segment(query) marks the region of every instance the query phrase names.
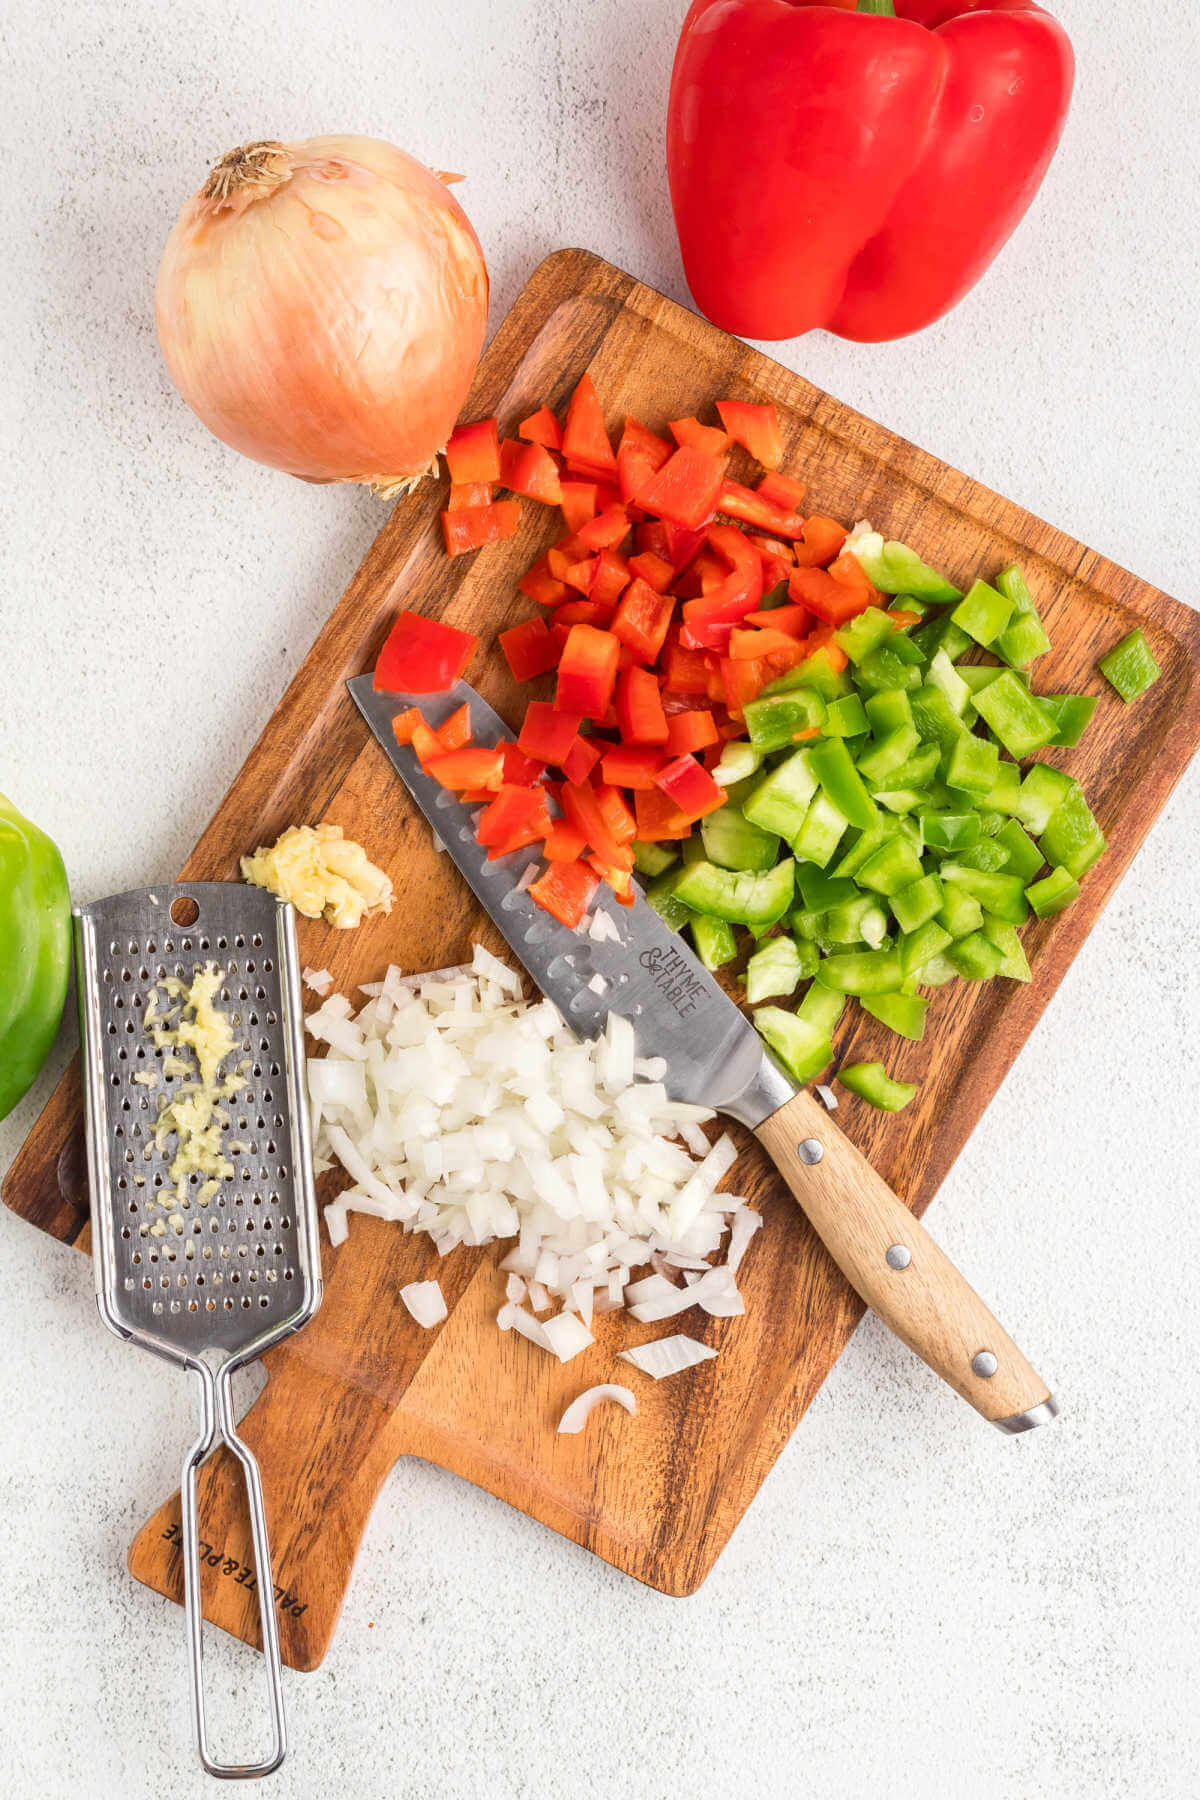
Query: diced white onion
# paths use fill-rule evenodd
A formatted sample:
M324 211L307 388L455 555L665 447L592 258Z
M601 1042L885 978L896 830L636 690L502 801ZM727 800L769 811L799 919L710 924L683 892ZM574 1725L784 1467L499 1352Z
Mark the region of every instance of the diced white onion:
M818 1084L815 1091L828 1110L835 1110L838 1106L838 1100L833 1088L823 1084Z
M749 1208L739 1208L730 1217L730 1234L725 1265L732 1275L736 1273L752 1237L762 1225L763 1221L761 1214Z
M717 1350L687 1335L677 1334L619 1352L621 1359L629 1361L655 1379L662 1379L717 1356Z
M441 1322L448 1316L448 1309L439 1283L435 1280L409 1284L400 1290L400 1298L415 1321L424 1328L428 1329Z
M578 1315L569 1311L565 1311L543 1323L543 1331L551 1349L561 1362L565 1363L591 1345L594 1341L590 1332Z
M631 1390L618 1384L599 1384L584 1391L571 1402L561 1417L557 1429L559 1434L578 1434L582 1432L591 1413L596 1406L605 1401L612 1401L620 1405L631 1415L636 1415L637 1409L636 1397Z
M594 941L619 943L623 941L615 921L610 914L601 909L597 909L588 928L588 937Z
M317 970L305 966L302 971L302 981L321 997L327 995L332 985L333 979L331 972L325 969Z

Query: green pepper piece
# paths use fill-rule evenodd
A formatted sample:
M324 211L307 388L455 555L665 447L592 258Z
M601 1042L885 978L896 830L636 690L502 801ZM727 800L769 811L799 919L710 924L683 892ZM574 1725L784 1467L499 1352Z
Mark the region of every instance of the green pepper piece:
M869 729L869 721L862 701L857 694L849 694L828 704L822 729L825 735L846 738L854 738L865 735Z
M802 1084L814 1079L832 1060L833 1051L829 1037L816 1026L794 1014L778 1007L759 1007L753 1016L754 1025L793 1079Z
M768 871L757 873L721 869L706 860L683 867L676 879L675 898L690 909L718 919L750 926L767 926L783 916L790 906L794 887L794 862L786 857Z
M71 952L70 895L63 860L53 841L0 794L0 1119L9 1114L35 1081L52 1047L64 1006Z
M871 728L877 738L882 739L896 729L913 724L913 715L907 689L897 688L883 690L869 695L865 700L864 709Z
M928 685L938 688L945 696L953 711L966 723L970 723L970 718L964 718L972 704L972 690L943 650L939 649L931 660L925 679Z
M954 861L966 868L986 872L996 872L1006 867L1008 860L1007 850L990 837L982 837L979 843L955 854Z
M977 643L985 647L991 644L1007 626L1014 610L1012 602L996 589L978 578L949 616Z
M1000 666L993 664L964 664L956 667L956 672L968 688L972 696L997 678L1004 671Z
M958 883L943 877L944 899L937 915L938 922L957 940L981 929L983 921L983 910L978 900Z
M892 773L907 763L922 741L914 725L898 726L860 755L856 764L862 780L873 785L885 783Z
M878 820L877 810L843 742L839 739L826 739L813 746L810 752L812 767L825 793L847 822L861 829L868 829Z
M1077 784L1072 777L1048 764L1039 763L1031 767L1022 782L1016 816L1025 829L1035 837L1040 837L1054 812Z
M955 713L941 690L926 684L911 693L910 699L913 721L922 741L937 743L942 753L942 766L944 771L957 741L966 734L962 721Z
M1098 664L1098 668L1126 703L1137 697L1160 678L1161 671L1141 630L1136 628L1117 644Z
M1055 721L1011 670L1005 670L975 694L975 705L993 734L1014 758L1021 759L1049 743L1055 734Z
M769 870L778 859L781 842L779 836L754 824L732 803L728 802L700 820L700 831L704 854L710 862L727 869L757 871Z
M1040 703L1055 722L1056 732L1050 743L1055 746L1074 747L1080 742L1089 724L1097 703L1096 696L1074 694L1040 695Z
M865 1062L846 1066L837 1072L837 1079L851 1091L878 1109L893 1112L900 1111L910 1103L918 1091L917 1085L895 1081L889 1077L883 1064L878 1062Z
M845 993L872 994L897 991L904 977L898 950L893 946L885 949L839 953L826 957L820 968L821 983Z
M910 759L884 777L887 791L910 788L923 791L935 776L940 762L940 752L937 744L921 743ZM876 793L875 783L870 783L872 794Z
M899 821L894 819L880 820L878 825L868 831L860 832L830 871L835 878L856 877L861 866L880 845L899 835Z
M860 1001L864 1010L899 1035L912 1041L923 1039L925 1016L929 1002L912 994L895 993L864 998Z
M911 639L917 646L925 659L930 661L939 650L944 650L950 661L955 664L972 645L972 640L947 612L913 629L910 634Z
M922 815L926 841L934 849L957 852L968 848L978 842L980 835L979 816L974 812L925 811Z
M772 997L787 996L794 992L800 981L814 972L818 958L813 945L805 944L802 951L790 937L781 936L770 939L750 956L745 969L746 996L748 1003L755 1004Z
M1006 866L1007 872L1021 879L1026 883L1040 870L1045 860L1041 852L1016 818L1010 819L997 834L995 842L1007 851L1008 859Z
M1078 882L1065 868L1055 867L1048 875L1026 888L1025 895L1039 919L1053 916L1074 902L1080 891Z
M949 784L965 793L983 798L989 796L997 780L999 754L995 744L964 731L955 742L945 765L945 776Z
M705 847L701 836L694 833L687 838L681 841L680 848L681 857L684 864L688 865L706 860Z
M885 910L871 895L860 895L831 908L824 916L824 931L827 938L837 945L847 945L865 942L872 948L879 948L887 936L888 920Z
M953 941L951 934L935 919L930 919L913 931L900 936L897 946L900 954L902 970L906 980L915 974L924 979L924 967L934 958L939 956Z
M765 753L793 745L797 739L822 725L826 715L826 702L814 688L798 688L787 693L756 699L744 707L745 721L753 746Z
M676 867L650 881L645 888L646 899L659 914L670 929L680 931L691 917L691 909L678 899L676 890L686 871L686 867Z
M996 578L995 585L999 592L1012 603L1013 611L1011 621L996 639L993 648L1013 667L1024 668L1051 648L1051 644L1021 570L1015 563L1002 571Z
M946 960L952 964L965 979L972 980L987 980L999 973L1004 959L1003 954L981 929L955 941L945 952Z
M983 806L993 814L1015 815L1020 805L1021 775L1019 766L1014 762L1001 759L998 764L993 785L983 800ZM995 829L999 830L999 819Z
M789 839L799 830L809 803L818 790L818 779L811 763L811 750L804 749L794 752L759 781L748 798L741 803L744 816L758 827Z
M767 697L805 687L814 688L827 702L851 691L850 682L844 671L835 670L824 652L819 650L763 688L759 698Z
M895 837L876 850L859 869L856 877L860 885L888 898L919 879L923 872L920 858L913 846L903 837Z
M1106 839L1088 805L1081 786L1076 785L1065 796L1048 821L1040 837L1040 846L1046 861L1052 866L1063 867L1078 880L1104 854Z
M810 985L796 1010L796 1016L819 1029L826 1035L832 1034L840 1019L847 1003L846 995L825 984L818 976Z
M706 969L713 971L734 960L737 954L737 945L731 925L723 920L696 913L689 921L689 929L699 959Z
M810 802L800 826L791 841L792 852L798 860L811 862L822 868L826 867L834 855L846 831L848 822L844 813L824 791L819 791ZM830 740L840 745L841 740Z
M925 562L909 547L895 540L884 541L881 534L869 531L851 534L845 547L861 564L876 587L888 594L907 593L919 599L942 603L959 598L961 591Z
M941 872L943 882L954 886L972 897L993 914L1014 924L1022 924L1028 919L1023 880L1017 875L973 869L959 862L943 864Z
M634 862L635 870L648 878L661 875L677 861L677 853L661 843L635 841L633 845Z
M924 789L910 788L887 789L876 792L873 796L878 804L893 814L902 815L915 811L927 801L927 795Z
M930 612L934 603L907 592L902 592L895 595L888 609L889 613L902 613L915 614L919 620L925 619Z
M837 905L856 897L856 884L850 879L834 877L808 863L797 866L796 882L807 910L816 913L822 913Z
M871 606L834 632L835 641L854 665L859 666L869 653L892 637L895 629L894 623L882 609Z
M753 776L758 771L766 755L743 738L725 743L719 760L712 772L714 780L727 790L731 787Z
M902 933L912 934L927 922L935 918L944 901L943 884L937 875L925 874L890 896L889 905Z
M920 672L917 664L904 655L900 648L901 643L911 652L914 648L904 635L893 633L891 641L872 650L858 666L856 679L860 690L885 691L896 688L912 690L920 685Z
M1018 932L1012 924L985 912L983 928L984 933L1002 955L1003 961L997 970L997 974L1017 981L1028 982L1032 979L1029 964Z

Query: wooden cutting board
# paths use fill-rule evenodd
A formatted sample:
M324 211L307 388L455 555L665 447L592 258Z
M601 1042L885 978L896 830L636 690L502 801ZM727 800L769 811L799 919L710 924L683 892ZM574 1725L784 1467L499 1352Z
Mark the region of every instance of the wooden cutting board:
M597 1346L566 1368L493 1323L502 1288L494 1254L459 1249L444 1260L396 1227L354 1215L348 1244L325 1252L326 1300L314 1323L266 1357L270 1381L244 1423L266 1485L285 1661L308 1670L324 1657L373 1500L397 1457L420 1455L486 1488L648 1584L680 1596L699 1587L863 1311L757 1147L745 1137L732 1185L761 1205L767 1218L743 1265L744 1319L687 1321L721 1351L717 1359L658 1385L615 1360L615 1350L677 1328L638 1326L619 1314L598 1320ZM904 1114L883 1116L845 1094L837 1120L918 1215L924 1211L1200 741L1199 616L590 254L563 250L539 266L480 366L466 416L498 415L506 432L544 400L561 409L582 370L590 367L614 427L631 410L655 428L730 395L777 402L787 445L785 466L806 478L814 508L850 521L865 516L964 583L1016 559L1023 565L1056 646L1038 666L1038 687L1102 696L1084 745L1050 757L1082 778L1111 846L1071 910L1026 932L1034 983L953 984L935 994L926 1043L903 1046L855 1007L838 1033L838 1052L884 1059L921 1091ZM559 514L527 502L520 534L471 558L445 558L438 519L444 485L431 482L396 507L183 870L183 879L237 879L239 855L296 822L336 821L391 873L399 899L392 914L346 934L301 920L301 961L331 969L340 988L377 977L389 960L411 971L461 962L477 937L503 951L462 880L432 848L428 831L349 701L342 680L370 667L396 609L411 606L481 633L485 644L532 610L515 581L560 529ZM88 1247L77 1068L57 1088L3 1185L6 1204L54 1237ZM202 1477L207 1616L250 1642L259 1640L247 1528L229 1458L217 1455ZM1164 676L1127 708L1095 673L1095 660L1136 623L1145 631ZM180 1598L177 1495L137 1535L129 1562L138 1579ZM585 1386L609 1378L637 1384L639 1416L602 1408L580 1438L554 1435L563 1405ZM404 1283L438 1277L451 1315L437 1331L421 1332L397 1298ZM500 655L479 655L473 674L486 697L513 721L521 707ZM1051 1322L1027 1351L1055 1379Z

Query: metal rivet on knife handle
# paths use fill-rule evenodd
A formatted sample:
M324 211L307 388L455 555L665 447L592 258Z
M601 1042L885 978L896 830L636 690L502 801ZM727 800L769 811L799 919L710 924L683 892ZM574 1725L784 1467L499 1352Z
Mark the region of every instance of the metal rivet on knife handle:
M910 1250L905 1245L897 1243L890 1246L885 1253L885 1259L889 1267L894 1270L901 1271L909 1267L912 1259Z
M998 1367L998 1361L994 1353L985 1349L976 1353L972 1360L971 1366L974 1373L984 1379L988 1379L995 1375Z
M799 1143L798 1152L801 1161L807 1165L814 1165L820 1162L824 1153L821 1143L816 1138L807 1138Z

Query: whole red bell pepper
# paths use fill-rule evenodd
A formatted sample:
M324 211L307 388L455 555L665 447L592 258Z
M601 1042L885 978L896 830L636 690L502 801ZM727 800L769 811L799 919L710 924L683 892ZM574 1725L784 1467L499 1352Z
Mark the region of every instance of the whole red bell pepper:
M672 198L687 279L697 304L716 323L745 337L782 340L819 327L861 341L892 339L922 329L948 311L984 273L1031 203L1061 136L1072 88L1073 52L1062 26L1029 0L896 0L895 17L887 0L860 0L861 10L780 0L693 0L680 37L672 77L666 146Z

